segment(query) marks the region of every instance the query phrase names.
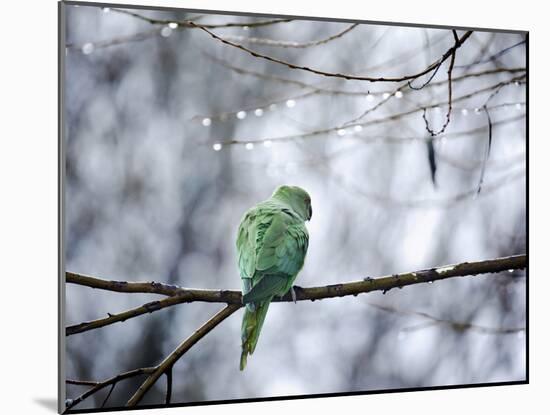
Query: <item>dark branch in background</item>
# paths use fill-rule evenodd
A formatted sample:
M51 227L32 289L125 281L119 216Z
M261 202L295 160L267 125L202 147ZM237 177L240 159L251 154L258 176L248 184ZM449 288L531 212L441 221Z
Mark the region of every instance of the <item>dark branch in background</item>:
M465 42L472 33L472 31L467 32L437 61L428 66L427 68L415 74L405 75L401 77L376 77L360 76L348 74L328 72L304 66L297 65L289 62L266 55L250 49L244 46L227 40L219 36L207 29L204 25L200 25L192 22L187 22L191 25L205 32L215 39L225 44L241 50L250 54L253 56L286 66L292 69L302 70L319 75L330 77L342 78L348 80L356 80L374 82L398 82L415 79L430 72L447 59Z
M479 194L481 191L487 162L489 158L492 142L493 134L492 136L493 125L488 107L489 102L496 96L497 96L502 89L506 86L511 84L503 84L494 90L487 99L482 107L485 113L487 121L488 131L488 138L484 160L484 161L481 167L480 176L477 192Z
M95 329L178 304L199 301L204 302L225 303L229 305L242 305L242 296L240 291L228 290L211 290L182 288L155 282L134 282L110 281L93 277L66 272L66 282L110 291L130 293L151 293L169 296L165 299L144 305L140 307L117 314L113 314L106 318L78 324L66 328L66 334L71 335ZM395 274L391 276L333 285L307 288L296 287L296 301L315 300L352 295L356 295L373 291L387 291L393 288L455 277L524 268L526 263L526 255L521 255L484 261L458 264L416 272L400 274ZM275 299L272 301L293 301L290 295L286 295L281 299ZM162 304L153 306L149 304Z
M439 70L441 66L441 64L440 63L432 73L430 77L421 85L417 87L413 86L411 81L407 81L407 84L410 89L415 90L421 90L429 84L433 79Z
M153 367L146 368L141 368L122 373L100 382L95 382L95 386L90 389L78 397L74 399L68 399L66 402L66 408L67 410L72 408L90 396L98 392L104 388L108 386L116 384L121 381L130 378L142 375L146 375L151 373L157 368ZM72 380L70 384L84 384L83 381L76 381Z
M405 331L413 331L435 325L444 325L448 326L454 330L462 332L468 330L470 330L485 334L511 334L525 331L525 328L508 328L488 327L470 323L438 318L426 313L422 312L401 310L396 308L384 305L372 303L368 302L369 305L380 310L396 314L418 316L431 321L423 323L418 325L407 327L400 330Z
M503 49L500 51L492 55L485 59L478 60L465 65L460 65L456 67L458 68L468 68L475 65L492 62L492 61L501 56L507 53L516 47L526 44L526 40L523 40L513 45Z
M104 408L114 389L116 385L116 383L113 383L107 395L103 401L101 405L101 408Z
M127 406L131 407L137 405L152 386L153 386L160 376L171 370L174 364L195 344L203 337L224 320L240 308L242 304L230 304L215 315L184 341L158 365L127 403Z
M166 372L166 379L167 383L166 392L165 405L169 405L171 401L172 389L172 384L173 368L171 367Z
M488 127L488 138L484 160L481 166L480 178L477 190L478 195L481 191L487 162L488 161L492 144L492 123L489 111L486 104L485 106L484 104L483 109L486 115Z
M426 115L426 107L423 111L422 117L425 123L425 127L428 132L432 137L437 136L443 133L449 124L451 119L452 105L452 73L454 65L456 54L456 48L452 53L450 62L447 73L448 83L448 104L445 122L442 126L437 132L431 129L428 121ZM453 30L453 35L455 39L456 45L460 41L457 34L455 30Z
M263 45L264 46L269 46L285 48L305 48L312 47L328 43L343 36L357 27L359 24L352 24L345 29L338 33L317 41L302 42L290 41L285 41L263 38L258 38L242 36L224 36L223 39L231 41L244 42Z

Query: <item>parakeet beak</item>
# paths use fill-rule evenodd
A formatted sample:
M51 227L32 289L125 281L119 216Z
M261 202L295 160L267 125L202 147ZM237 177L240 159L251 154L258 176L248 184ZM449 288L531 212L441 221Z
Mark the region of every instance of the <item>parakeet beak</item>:
M312 208L310 204L308 212L308 220L311 220L312 214Z

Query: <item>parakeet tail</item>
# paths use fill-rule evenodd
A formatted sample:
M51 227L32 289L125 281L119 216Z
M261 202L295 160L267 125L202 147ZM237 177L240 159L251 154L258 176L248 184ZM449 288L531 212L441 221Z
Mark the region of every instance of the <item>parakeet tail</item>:
M242 342L242 350L240 362L240 370L242 371L246 366L248 355L254 352L262 326L270 304L271 298L261 302L255 303L255 307L253 311L246 307L242 322L241 334Z

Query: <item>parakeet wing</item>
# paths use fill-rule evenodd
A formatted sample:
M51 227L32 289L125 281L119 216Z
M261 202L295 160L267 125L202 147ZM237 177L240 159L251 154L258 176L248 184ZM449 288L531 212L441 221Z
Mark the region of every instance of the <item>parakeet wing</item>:
M254 248L255 256L254 271L243 254L243 264L246 269L242 272L244 293L247 293L245 300L249 302L284 294L290 287L295 277L302 267L308 245L308 233L304 225L290 214L283 211L278 211L255 222L261 226L256 227L252 226L248 229L257 232L256 238L245 238L249 242L256 241ZM252 278L248 277L252 272Z

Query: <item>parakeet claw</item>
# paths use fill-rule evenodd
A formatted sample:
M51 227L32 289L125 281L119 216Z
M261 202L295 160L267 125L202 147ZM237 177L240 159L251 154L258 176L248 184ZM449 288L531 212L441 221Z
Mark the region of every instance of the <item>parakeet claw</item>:
M293 286L290 289L291 296L294 303L296 304L297 300L296 299L296 293Z

